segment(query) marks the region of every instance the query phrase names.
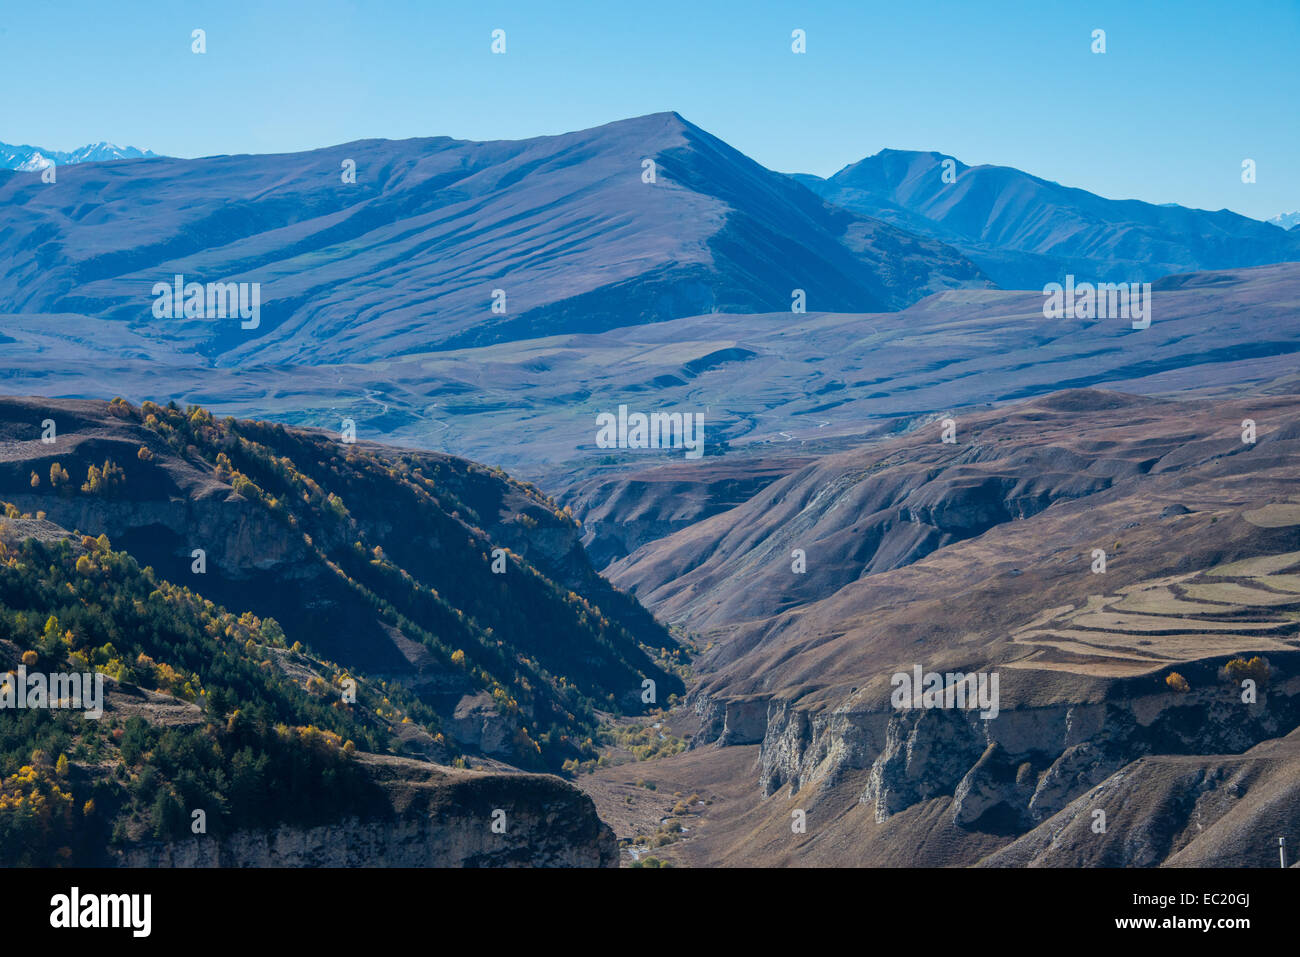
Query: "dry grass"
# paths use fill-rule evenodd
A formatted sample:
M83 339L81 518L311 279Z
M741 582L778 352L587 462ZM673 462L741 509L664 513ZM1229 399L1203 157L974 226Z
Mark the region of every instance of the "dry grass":
M1194 574L1128 586L1117 596L1090 596L1084 609L1063 609L1053 616L1039 616L1032 625L1014 632L1014 641L1036 647L1038 651L1009 665L1014 668L1064 671L1095 676L1137 675L1161 669L1171 663L1245 652L1293 649L1300 646L1296 618L1282 609L1300 601L1300 576L1273 573L1294 566L1300 554L1293 552L1241 560Z

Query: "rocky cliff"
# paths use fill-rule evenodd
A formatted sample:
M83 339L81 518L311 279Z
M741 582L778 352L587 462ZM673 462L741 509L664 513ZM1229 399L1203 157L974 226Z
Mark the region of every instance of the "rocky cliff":
M260 831L239 831L224 835L200 835L188 840L136 844L113 853L115 865L131 867L618 867L618 849L612 830L600 820L590 799L559 779L543 775L457 771L403 759L367 755L362 758L392 802L392 815L372 820L349 819L319 827L281 827Z

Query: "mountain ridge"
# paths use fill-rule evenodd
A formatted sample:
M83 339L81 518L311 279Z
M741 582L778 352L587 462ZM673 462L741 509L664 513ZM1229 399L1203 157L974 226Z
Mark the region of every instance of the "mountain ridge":
M439 713L451 739L526 767L554 767L583 755L579 730L595 728L595 708L641 710L641 681L654 680L663 699L684 689L669 664L677 643L641 608L594 573L581 550L574 521L535 490L496 471L447 456L341 442L320 433L233 419L217 420L204 410L142 403L0 399L0 494L19 509L110 540L142 566L201 590L203 597L277 620L287 638L343 666L398 684ZM425 734L411 734L413 753L442 752ZM54 445L40 442L39 423L49 420L58 428Z
M1111 199L1010 167L986 164L971 166L940 152L887 149L848 165L826 179L798 173L793 177L829 201L957 246L1003 288L1038 288L1071 272L1088 281L1152 281L1170 273L1243 267L1300 260L1300 238L1227 210L1208 211L1175 205Z
M369 361L415 352L660 321L683 315L788 307L795 288L822 307L863 310L896 308L938 289L989 283L972 263L947 246L828 205L674 113L659 113L576 132L518 141L367 140L296 154L152 160L147 164L73 167L61 174L57 193L20 174L0 175L0 225L30 236L0 275L0 311L78 313L153 328L151 287L180 273L196 281L257 282L261 289L261 319L251 335L234 324L179 317L167 329L219 363ZM356 165L356 182L344 182L349 161Z
M73 151L60 151L25 145L0 144L0 170L11 170L28 172L42 169L51 162L58 166L73 165L90 162L102 162L126 159L154 158L160 155L146 149L142 150L131 146L121 147L106 141L88 144Z

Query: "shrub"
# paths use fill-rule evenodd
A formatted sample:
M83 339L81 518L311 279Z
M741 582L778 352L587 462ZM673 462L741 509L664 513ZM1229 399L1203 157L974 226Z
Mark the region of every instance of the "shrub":
M1176 672L1171 672L1166 679L1166 684L1176 692L1183 693L1190 691L1190 686L1186 679L1180 674Z
M1267 683L1270 675L1270 666L1267 660L1259 655L1248 660L1240 657L1232 659L1224 667L1224 673L1227 678L1238 683L1245 679L1251 679L1260 685Z

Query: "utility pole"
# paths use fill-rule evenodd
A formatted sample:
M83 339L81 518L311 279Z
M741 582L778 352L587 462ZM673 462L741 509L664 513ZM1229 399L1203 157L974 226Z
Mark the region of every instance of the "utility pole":
M1280 860L1280 865L1284 870L1287 866L1286 861L1285 838L1280 836L1278 840Z

